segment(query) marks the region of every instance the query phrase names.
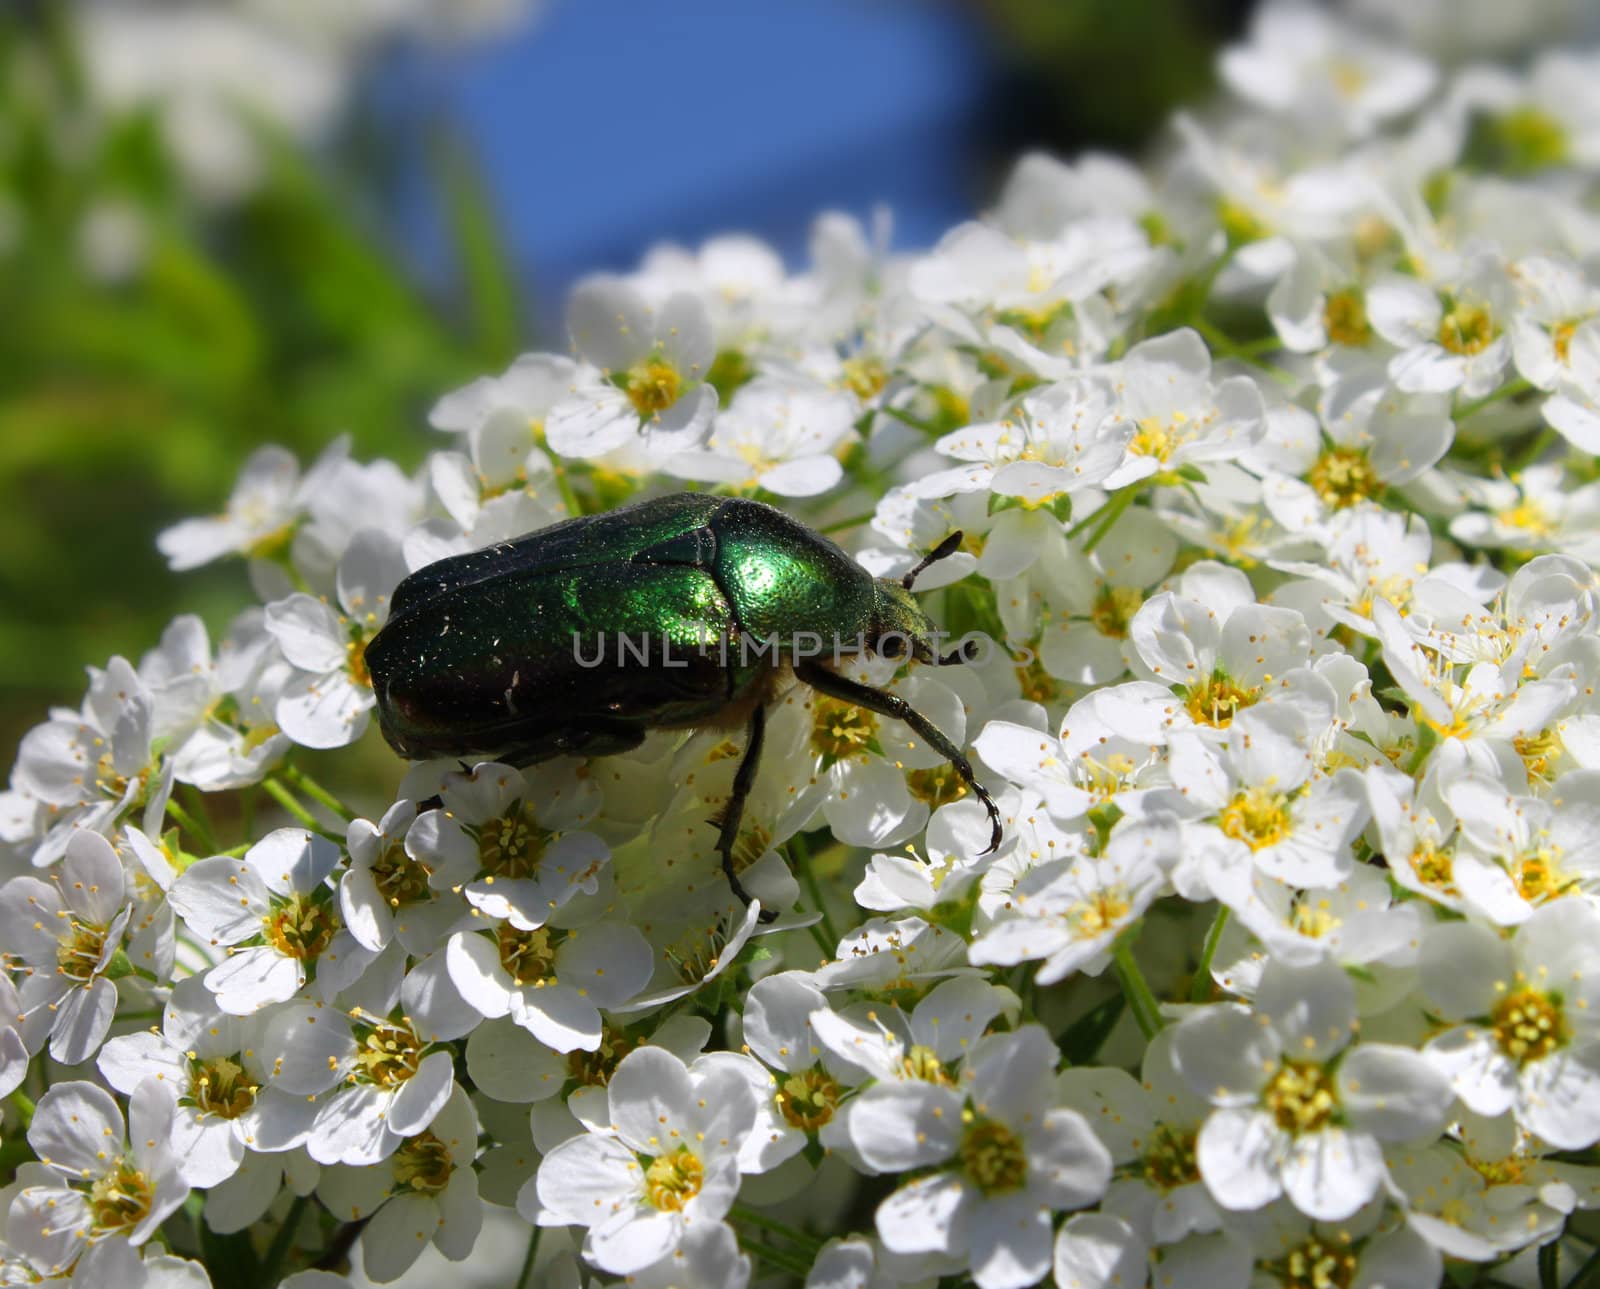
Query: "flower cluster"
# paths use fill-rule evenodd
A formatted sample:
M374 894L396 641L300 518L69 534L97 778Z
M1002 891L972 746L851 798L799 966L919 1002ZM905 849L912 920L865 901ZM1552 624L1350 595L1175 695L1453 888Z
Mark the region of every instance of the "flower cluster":
M536 353L439 400L430 420L448 441L413 472L332 448L308 468L274 448L251 457L223 511L160 535L174 570L239 556L261 601L213 638L184 616L142 660L93 669L86 699L27 733L0 808L0 1089L26 1127L25 1161L0 1197L0 1280L192 1287L211 1238L246 1232L270 1282L329 1285L357 1238L367 1277L395 1279L425 1251L471 1256L490 1205L519 1214L532 1236L522 1283L592 1283L742 1289L748 1284L1224 1287L1564 1283L1592 1254L1600 1171L1600 288L1599 52L1454 70L1329 10L1272 3L1220 65L1230 102L1181 119L1161 165L1025 157L993 210L920 255L896 255L849 217L821 219L806 272L742 237L653 252L634 274L584 281L568 303L569 354ZM898 579L959 531L959 546L916 582L932 618L995 646L938 671L863 654L839 669L915 707L969 755L1004 819L1001 845L965 779L906 724L783 677L769 695L763 751L732 848L743 904L716 851L745 745L737 731L662 729L616 755L416 763L335 753L354 806L309 775L307 751L356 745L378 705L365 655L409 572L558 522L678 489L767 498L847 545L871 574ZM509 615L495 648L530 648Z

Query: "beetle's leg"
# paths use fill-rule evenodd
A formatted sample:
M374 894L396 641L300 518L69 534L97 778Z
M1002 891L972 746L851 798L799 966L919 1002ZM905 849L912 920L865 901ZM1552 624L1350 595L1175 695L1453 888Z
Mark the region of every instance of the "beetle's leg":
M962 642L957 648L946 654L935 658L934 665L943 666L958 665L973 661L979 653L979 647L977 641L969 639Z
M747 745L735 775L726 806L720 817L720 826L716 846L726 878L735 895L747 906L752 900L736 874L733 863L733 848L736 842L746 802L754 784L764 740L765 708L758 703L752 711L748 728ZM761 922L772 922L777 916L777 910L763 909L759 915Z
M925 717L902 698L839 675L824 666L814 657L795 661L795 674L800 680L826 695L905 723L949 762L986 808L992 825L991 842L985 854L997 850L1004 835L999 810L989 793L977 780L970 762L958 747Z

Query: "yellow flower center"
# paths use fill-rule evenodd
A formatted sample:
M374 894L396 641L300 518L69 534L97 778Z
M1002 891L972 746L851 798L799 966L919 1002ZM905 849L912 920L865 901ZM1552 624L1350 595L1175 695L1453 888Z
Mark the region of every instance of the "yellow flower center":
M1269 229L1253 212L1240 203L1228 198L1224 198L1218 201L1217 213L1220 226L1225 233L1230 246L1236 246L1260 240L1268 235Z
M1101 589L1091 610L1090 617L1095 627L1105 636L1116 639L1125 639L1132 619L1142 604L1144 598L1136 588L1105 584Z
M1559 731L1554 728L1548 728L1533 734L1514 736L1512 741L1515 750L1524 763L1530 783L1547 782L1551 777L1552 764L1560 757L1564 746Z
M1445 302L1445 312L1440 324L1437 340L1445 349L1458 355L1467 356L1478 354L1487 348L1496 337L1497 332L1488 309L1484 305L1447 298Z
M968 1180L987 1196L1009 1193L1022 1189L1027 1181L1028 1165L1024 1141L1007 1126L994 1120L975 1115L966 1127L958 1151L961 1171Z
M422 901L428 896L429 870L409 856L400 842L391 842L371 865L371 873L380 895L392 909Z
M555 983L554 970L555 947L552 943L552 935L548 928L526 931L518 930L508 920L497 927L497 941L501 965L518 985L539 987Z
M1509 994L1496 1005L1490 1015L1490 1025L1499 1049L1520 1067L1540 1060L1567 1044L1570 1034L1560 995L1525 987Z
M1061 693L1059 682L1044 667L1036 655L1026 664L1015 668L1022 698L1048 706L1059 698Z
M362 687L370 688L372 684L369 670L365 661L365 654L368 642L365 636L350 640L346 646L346 669L353 682Z
M1454 895L1453 870L1453 857L1448 853L1437 848L1431 841L1421 841L1408 859L1420 883Z
M1567 365L1570 361L1570 344L1579 325L1577 321L1566 321L1551 328L1551 339L1554 350L1559 361Z
M1335 509L1346 509L1379 493L1384 485L1372 466L1365 448L1333 447L1324 451L1313 465L1307 477L1311 487L1326 504Z
M149 1179L126 1158L118 1157L108 1172L93 1181L89 1194L89 1205L97 1234L124 1231L137 1225L150 1211L153 1200L153 1188Z
M1312 898L1303 894L1295 902L1292 908L1289 921L1292 928L1301 934L1314 938L1321 938L1342 925L1342 919L1333 914L1330 901L1324 897Z
M699 1193L703 1183L704 1163L686 1146L681 1146L673 1153L656 1157L645 1169L645 1191L648 1202L658 1210L673 1212L680 1211Z
M1097 891L1088 899L1072 905L1063 915L1074 937L1082 939L1092 939L1114 931L1123 924L1132 907L1123 888L1115 887Z
M1549 538L1555 531L1556 526L1545 507L1540 501L1532 498L1524 498L1519 504L1503 514L1503 521L1507 526L1522 530L1540 538Z
M881 359L875 356L857 356L845 360L842 364L842 373L846 387L865 403L871 400L885 389L888 379L888 371Z
M1168 462L1177 450L1194 437L1194 431L1187 427L1188 418L1179 412L1167 424L1154 417L1143 418L1138 422L1136 431L1127 448L1133 455L1149 457L1163 463Z
M436 1195L445 1190L454 1170L449 1147L430 1131L424 1131L402 1143L393 1157L393 1171L397 1187L402 1191L425 1195Z
M789 1124L803 1131L812 1132L831 1121L841 1096L841 1088L835 1080L818 1066L803 1072L791 1075L783 1081L775 1098L779 1111Z
M1239 792L1220 814L1220 826L1225 834L1246 843L1253 850L1259 850L1282 841L1290 832L1291 822L1288 806L1290 799L1287 794L1275 793L1265 787L1257 786Z
M526 879L536 876L547 848L554 836L540 826L533 804L518 801L512 804L503 816L485 823L479 830L478 841L481 864L484 871L491 876L513 879Z
M1259 696L1259 688L1239 685L1219 670L1198 684L1188 688L1185 694L1185 708L1196 723L1225 729L1240 711L1254 704Z
M1560 121L1538 107L1525 105L1493 118L1489 128L1493 138L1501 167L1513 174L1528 173L1565 164L1570 155L1567 131Z
M601 1087L606 1086L621 1060L630 1052L643 1045L641 1040L616 1030L607 1024L603 1029L601 1044L595 1051L574 1050L568 1057L568 1071L573 1080L585 1086Z
M675 404L682 392L683 378L676 368L658 357L641 364L628 373L625 390L629 400L642 419L652 419Z
M295 895L285 901L275 903L274 911L263 919L265 939L285 956L303 961L314 961L330 944L337 930L327 891L320 889L310 895Z
M1356 288L1348 288L1328 294L1324 308L1324 325L1329 339L1332 343L1349 347L1363 347L1370 341L1372 333L1362 293Z
M1148 1145L1137 1166L1142 1177L1153 1188L1163 1193L1200 1181L1196 1152L1197 1135L1194 1131L1185 1132L1165 1123L1157 1123Z
M876 714L852 704L819 694L813 701L811 745L814 751L830 763L865 754L877 736L878 722Z
M228 1057L214 1057L204 1061L192 1061L189 1100L200 1112L231 1120L239 1117L253 1106L259 1087L249 1081L242 1066Z
M947 1087L954 1086L953 1081L946 1072L933 1050L921 1045L913 1045L901 1059L901 1068L904 1077Z
M100 968L100 959L105 947L107 928L85 923L69 915L70 934L59 939L57 950L58 973L71 980L85 982L92 980Z
M1322 1065L1305 1062L1285 1061L1264 1090L1263 1103L1281 1129L1295 1135L1316 1131L1328 1123L1338 1109L1332 1078Z
M965 782L949 763L942 763L936 767L911 771L906 776L908 787L912 795L934 809L964 797L968 790Z
M1348 1289L1355 1282L1359 1261L1353 1252L1333 1246L1316 1237L1312 1237L1288 1254L1282 1264L1283 1275L1280 1282L1284 1289Z
M357 1046L352 1080L384 1087L395 1087L407 1081L417 1073L425 1045L408 1021L382 1023L368 1027L358 1027L356 1032Z
M1551 847L1541 847L1519 856L1512 862L1511 875L1519 893L1529 904L1538 904L1563 896L1576 885L1576 880L1566 876L1559 862L1559 851Z

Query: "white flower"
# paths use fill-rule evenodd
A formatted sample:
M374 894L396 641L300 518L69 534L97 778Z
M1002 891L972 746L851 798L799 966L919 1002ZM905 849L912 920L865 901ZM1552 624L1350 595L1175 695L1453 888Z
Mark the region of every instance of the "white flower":
M844 477L838 457L855 439L856 400L848 394L786 378L763 377L741 387L717 420L704 451L689 451L668 459L664 469L676 477L749 489L760 488L781 497L809 497L829 491Z
M597 457L632 443L642 430L682 433L684 445L693 445L710 425L718 403L715 390L705 382L714 355L710 321L700 300L688 294L673 295L657 310L626 282L601 276L579 284L569 300L567 322L579 355L596 367L581 369L570 395L553 406L545 422L550 446L563 457Z
M47 1274L62 1274L91 1244L122 1239L134 1246L143 1245L189 1194L168 1139L174 1103L154 1080L142 1084L131 1097L127 1124L110 1093L88 1082L57 1083L40 1098L27 1137L40 1163L24 1165L17 1176L23 1187L11 1203L7 1233L18 1249Z
M1220 1004L1190 1015L1179 1026L1173 1040L1174 1061L1194 1091L1214 1105L1195 1146L1200 1173L1218 1204L1232 1210L1260 1208L1286 1193L1301 1212L1316 1220L1337 1221L1350 1217L1376 1194L1385 1176L1380 1142L1423 1140L1441 1131L1452 1103L1445 1080L1418 1053L1397 1045L1370 1043L1347 1048L1357 1023L1353 987L1341 967L1327 960L1302 968L1271 963L1263 974L1253 1010L1240 1004Z
M1368 291L1367 304L1372 326L1383 338L1401 349L1390 361L1389 374L1401 391L1443 393L1458 390L1468 399L1484 397L1500 384L1511 355L1511 342L1505 331L1515 310L1506 266L1496 256L1484 255L1466 261L1450 279L1436 283L1394 275L1377 280Z
M684 1248L688 1229L722 1223L739 1190L739 1152L754 1121L755 1101L746 1081L734 1071L717 1067L696 1075L666 1051L647 1046L625 1056L609 1082L612 1135L584 1134L548 1152L538 1173L538 1197L545 1209L540 1221L552 1225L567 1223L588 1227L585 1254L601 1268L622 1276L638 1271Z
M974 965L998 964L1008 966L1034 959L1045 959L1034 979L1039 986L1054 984L1079 971L1096 976L1107 967L1114 939L1138 919L1167 885L1167 874L1179 859L1180 833L1172 822L1132 822L1115 830L1102 856L1054 860L1033 868L1018 882L1010 897L1010 913L997 913L991 926L973 941L969 956Z
M581 772L581 762L564 758L525 772L497 762L482 762L467 771L449 771L438 789L442 807L419 814L406 833L405 853L426 870L429 884L439 892L459 890L470 906L490 918L507 918L517 930L537 930L579 893L594 895L599 876L609 861L609 850L597 835L577 826L590 820L599 806L600 792L594 780Z
M21 1031L35 1051L48 1033L53 1057L71 1066L89 1059L98 1050L112 1022L118 995L114 976L127 974L127 967L112 968L132 912L123 867L109 843L96 833L80 832L73 835L64 862L44 881L28 876L16 877L0 888L0 930L8 953L20 957L24 971L19 1008L12 1015L21 1018Z
M650 945L634 926L597 921L574 931L545 926L524 932L510 922L501 922L491 935L464 931L451 936L445 953L451 980L470 1006L489 1019L507 1016L557 1051L597 1050L602 1035L601 1008L614 1009L633 1000L650 980L653 963Z
M279 559L287 552L295 527L304 515L311 497L328 483L334 467L346 457L349 440L341 438L329 447L302 479L297 459L286 449L272 445L259 448L246 459L224 513L218 517L186 520L160 533L156 543L172 569L180 571L198 567L234 552L255 559Z
M90 687L79 712L58 709L47 723L28 731L20 743L12 786L49 807L49 830L32 854L33 863L41 868L61 858L73 833L81 829L107 833L123 814L142 807L146 831L158 831L171 785L172 764L159 752L157 703L154 696L125 659L114 656L104 670L89 667Z
M267 606L265 623L283 654L301 673L284 686L275 707L277 724L294 741L308 747L341 747L355 741L365 730L375 698L364 659L366 645L387 620L391 593L407 572L397 541L378 529L358 531L338 562L338 599L343 612L337 614L328 603L301 592Z
M1135 427L1114 415L1114 391L1104 376L1085 376L1066 380L1026 397L1015 412L1000 421L971 426L940 438L937 450L958 460L976 463L965 473L963 490L986 488L999 496L1022 498L1031 508L1099 485L1122 464Z
M1056 1046L1040 1027L1028 1026L983 1042L964 1066L960 1086L901 1082L874 1103L872 1113L853 1116L851 1137L868 1162L897 1170L947 1166L904 1185L877 1207L877 1233L887 1248L901 1253L942 1252L966 1258L979 1289L1017 1289L1039 1282L1052 1262L1052 1212L1090 1205L1103 1194L1111 1176L1111 1157L1078 1112L1057 1106L1053 1076Z
M131 1095L147 1080L155 1080L175 1104L169 1138L184 1182L196 1187L211 1189L234 1174L248 1151L278 1151L297 1145L309 1128L314 1107L301 1098L268 1086L252 1030L244 1022L219 1010L199 976L180 981L164 1009L162 1028L115 1037L102 1048L97 1065L115 1090Z
M224 1013L246 1016L262 1007L294 997L316 970L319 990L331 993L354 977L371 956L339 922L334 892L327 879L340 859L339 847L302 829L278 828L250 848L242 859L220 856L198 861L181 874L168 894L172 906L190 928L216 946L229 949L225 960L205 973L205 981Z
M1261 391L1249 376L1229 376L1213 381L1211 355L1198 334L1185 328L1138 344L1115 367L1117 414L1132 424L1135 432L1127 444L1128 460L1105 479L1107 488L1120 488L1157 475L1170 475L1191 464L1203 470L1208 463L1238 459L1263 436L1266 428L1265 409Z
M1498 1115L1511 1110L1526 1129L1561 1149L1581 1149L1600 1139L1600 1045L1595 1016L1600 973L1600 915L1586 900L1569 898L1535 910L1507 942L1485 927L1469 922L1444 923L1431 929L1423 943L1419 965L1422 987L1442 1017L1460 1023L1428 1043L1423 1055L1448 1077L1464 1103L1479 1114Z
M467 1259L476 1245L484 1214L472 1165L477 1153L478 1131L470 1098L456 1085L429 1128L409 1136L383 1165L363 1168L340 1166L324 1169L316 1193L343 1222L370 1218L362 1234L363 1267L368 1277L381 1283L393 1280L409 1269L430 1241L452 1262Z

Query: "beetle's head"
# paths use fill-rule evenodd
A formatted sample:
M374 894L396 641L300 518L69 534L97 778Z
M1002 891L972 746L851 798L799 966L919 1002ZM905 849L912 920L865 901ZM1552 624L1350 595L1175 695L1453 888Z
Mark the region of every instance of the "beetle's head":
M937 651L938 630L911 592L916 578L931 564L947 557L959 547L963 534L957 531L951 534L912 569L898 580L875 578L875 600L872 625L868 646L877 655L893 659L910 656L919 662L944 665L966 661L966 655L961 648L943 656Z

